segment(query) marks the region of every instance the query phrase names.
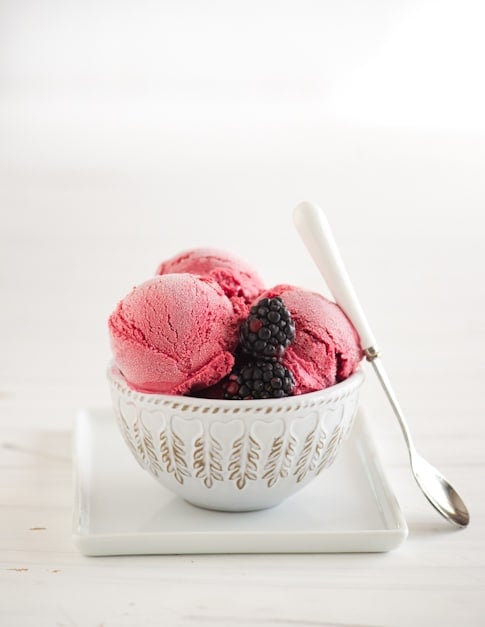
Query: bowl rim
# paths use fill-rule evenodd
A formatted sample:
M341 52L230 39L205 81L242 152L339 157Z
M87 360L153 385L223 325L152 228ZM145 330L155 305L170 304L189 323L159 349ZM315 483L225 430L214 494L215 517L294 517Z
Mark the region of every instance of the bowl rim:
M138 391L131 387L122 373L114 362L110 362L107 369L107 377L111 385L117 388L119 392L130 397L135 400L157 404L164 404L209 407L217 406L226 409L232 409L253 410L257 408L272 408L297 404L303 406L324 403L331 400L336 402L341 397L345 397L355 389L360 388L365 378L363 371L361 366L352 374L344 380L326 388L312 392L280 398L267 399L236 400L201 398L203 397L162 394Z

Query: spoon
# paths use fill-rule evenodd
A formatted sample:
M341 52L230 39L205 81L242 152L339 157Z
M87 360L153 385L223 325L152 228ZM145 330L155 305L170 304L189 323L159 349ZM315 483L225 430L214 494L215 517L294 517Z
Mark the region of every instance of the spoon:
M294 220L297 230L325 280L336 301L351 321L359 334L366 359L370 362L385 392L400 425L408 450L411 468L418 485L428 500L443 517L458 527L466 527L469 522L469 513L462 499L441 473L437 470L416 451L410 431L399 403L380 359L380 354L376 341L349 277L328 222L322 210L317 206L308 202L302 202L294 209Z

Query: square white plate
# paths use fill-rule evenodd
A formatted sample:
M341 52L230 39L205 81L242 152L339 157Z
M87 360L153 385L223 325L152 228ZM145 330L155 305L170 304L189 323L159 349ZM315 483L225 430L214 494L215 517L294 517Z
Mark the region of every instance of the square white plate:
M345 443L334 464L301 491L278 506L268 510L239 513L209 511L192 506L170 492L139 467L123 441L110 410L84 410L78 415L74 439L75 492L74 497L73 540L84 555L225 553L379 552L393 550L405 540L408 530L400 508L384 474L362 411L358 413L351 436Z

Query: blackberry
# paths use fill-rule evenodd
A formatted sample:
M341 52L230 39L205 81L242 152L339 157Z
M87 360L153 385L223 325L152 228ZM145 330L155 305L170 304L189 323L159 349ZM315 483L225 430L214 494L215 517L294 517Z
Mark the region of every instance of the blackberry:
M249 362L238 371L231 374L223 384L224 398L232 400L243 400L258 399L279 398L292 395L294 389L295 383L292 373L279 362L259 360Z
M245 352L257 358L275 360L281 357L286 349L291 343L295 336L295 325L288 310L280 297L273 298L264 298L251 308L250 314L240 327L240 343Z

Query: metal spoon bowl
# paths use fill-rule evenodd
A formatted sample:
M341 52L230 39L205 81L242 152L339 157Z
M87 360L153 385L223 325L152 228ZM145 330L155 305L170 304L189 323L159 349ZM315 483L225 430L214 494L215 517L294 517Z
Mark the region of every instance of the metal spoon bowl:
M422 491L428 500L442 516L452 523L459 527L466 527L469 523L470 518L469 513L462 499L456 491L441 473L414 450L410 454L412 471L417 482Z
M447 520L458 527L465 527L469 524L470 516L465 504L456 491L442 474L417 453L405 418L388 377L381 362L376 340L353 287L327 220L322 210L312 203L305 202L299 204L294 210L294 220L298 231L338 304L344 311L358 332L367 360L371 363L386 394L400 425L408 450L412 472L419 487L433 507Z

